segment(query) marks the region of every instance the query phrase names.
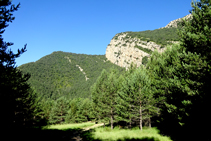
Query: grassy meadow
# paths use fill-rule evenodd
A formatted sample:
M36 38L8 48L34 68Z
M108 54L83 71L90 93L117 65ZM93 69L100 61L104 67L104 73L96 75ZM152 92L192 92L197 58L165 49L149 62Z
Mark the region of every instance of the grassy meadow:
M155 128L150 128L152 129L146 128L144 128L141 132L139 128L134 128L130 130L131 129L120 129L117 127L112 130L108 127L102 128L104 127L100 127L95 129L94 130L90 132L92 132L92 136L93 140L103 140L110 141L124 141L137 140L142 141L140 140L155 141L172 141L169 137L163 136L159 134L159 130Z
M100 127L94 128L90 130L80 132L80 136L83 140L98 141L129 141L133 140L146 141L173 141L169 138L171 137L162 136L164 135L159 134L159 130L155 128L143 128L143 130L141 132L138 127L132 128L131 130L129 129L120 129L117 127L115 127L112 131L109 126L104 127L102 126ZM59 130L66 131L66 135L69 130L71 132L77 129L84 129L95 125L95 123L91 122L85 122L87 123L70 124L52 125L43 127L43 129L52 130L50 129L56 130L54 129Z

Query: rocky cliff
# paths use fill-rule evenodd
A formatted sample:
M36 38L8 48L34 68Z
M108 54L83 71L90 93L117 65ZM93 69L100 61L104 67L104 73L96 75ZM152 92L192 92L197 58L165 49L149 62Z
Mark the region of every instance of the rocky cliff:
M128 68L132 62L136 64L138 66L142 65L144 58L149 58L152 52L156 50L159 52L163 52L165 50L165 46L169 44L176 43L178 43L179 38L175 38L167 39L169 35L166 34L173 34L171 33L173 32L169 33L170 29L174 28L174 29L178 28L178 23L180 23L183 19L187 20L191 18L193 16L190 14L182 18L177 19L173 21L172 21L164 27L159 29L156 29L156 33L161 33L158 35L154 35L157 37L151 37L156 39L157 42L152 42L156 40L141 36L144 34L140 34L141 32L127 32L116 34L112 39L108 45L106 51L106 58L113 63L119 66L123 67ZM158 41L165 38L166 38L165 43L166 41L165 45L164 45ZM129 36L133 34L130 33L133 33L137 36ZM176 34L176 29L173 33ZM152 33L149 34L153 34L151 31L148 31Z
M182 20L188 20L193 17L192 16L191 14L187 15L185 17L177 19L172 21L163 28L177 27L176 28L178 27L178 23L182 22Z
M106 52L106 58L109 60L113 63L122 67L124 67L128 68L132 62L138 65L139 67L142 63L142 58L146 56L149 57L150 57L151 52L152 52L156 49L159 51L157 52L161 52L165 49L160 47L162 46L150 41L144 41L140 39L136 38L129 37L128 38L127 33L122 33L115 35L114 38L113 38L110 43L107 47Z

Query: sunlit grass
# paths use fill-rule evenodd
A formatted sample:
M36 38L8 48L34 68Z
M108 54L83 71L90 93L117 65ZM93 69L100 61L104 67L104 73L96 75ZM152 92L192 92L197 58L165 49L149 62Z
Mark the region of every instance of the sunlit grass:
M95 132L93 132L93 136L95 139L104 140L112 140L112 141L128 139L143 139L147 138L150 139L154 139L156 141L171 141L171 139L169 137L163 136L159 134L159 130L155 128L150 128L152 129L146 128L145 128L141 131L140 132L139 128L134 128L131 130L127 129L123 129L115 128L112 130L108 127L102 128L104 127L100 127L95 129Z
M171 137L164 136L160 134L159 135L159 130L155 128L143 128L143 130L141 132L139 128L133 128L132 130L128 129L120 129L117 127L116 126L113 130L109 129L111 128L107 126L104 128L105 127L100 127L96 128L93 130L91 130L91 139L97 140L116 141L130 139L150 140L159 141L173 141L169 138ZM56 125L52 125L44 127L44 129L55 129L59 130L76 129L81 129L86 127L90 127L94 125L96 123L90 122L86 122L86 123L68 124Z
M68 124L61 124L46 126L42 128L44 129L56 129L60 130L71 129L81 128L93 126L95 123L91 122L85 122L87 123L82 123Z

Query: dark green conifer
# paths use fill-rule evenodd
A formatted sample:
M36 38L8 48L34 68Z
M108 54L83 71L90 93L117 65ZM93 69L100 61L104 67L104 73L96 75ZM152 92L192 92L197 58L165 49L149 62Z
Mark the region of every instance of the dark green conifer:
M103 95L103 93L105 93L107 88L106 87L105 83L108 79L108 74L106 70L103 70L97 80L91 88L91 95L92 105L93 113L95 116L96 121L100 121L100 120L104 122L107 122L104 118L106 115L107 114L103 112L103 107L102 102L104 98Z
M17 127L19 128L24 127L28 127L33 126L35 117L35 107L36 95L35 95L27 82L29 78L29 74L24 75L15 65L15 59L19 57L23 53L26 51L26 45L23 49L18 49L17 53L15 53L8 48L13 45L13 43L4 41L2 35L7 27L9 22L12 22L15 18L12 13L18 10L20 3L16 6L11 4L11 0L1 0L0 3L0 94L1 98L0 103L2 117L1 115L0 119L2 122L2 128L12 128Z
M60 124L65 122L65 118L69 109L69 101L63 96L61 97L55 101L54 105L52 106L49 118L49 122L52 124Z

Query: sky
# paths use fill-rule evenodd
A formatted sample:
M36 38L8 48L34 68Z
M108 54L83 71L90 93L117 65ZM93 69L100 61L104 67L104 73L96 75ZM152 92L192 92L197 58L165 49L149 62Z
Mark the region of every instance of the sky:
M166 26L170 21L186 16L192 8L191 5L191 0L13 0L12 3L16 5L20 2L20 8L12 14L16 18L5 30L3 34L4 41L8 42L12 42L15 44L10 48L15 53L27 43L27 51L18 58L16 60L16 65L19 66L23 64L36 61L45 56L50 54L55 51L62 51L80 54L99 55L104 55L107 47L113 37L118 33L129 31L141 31L158 29L158 28Z

